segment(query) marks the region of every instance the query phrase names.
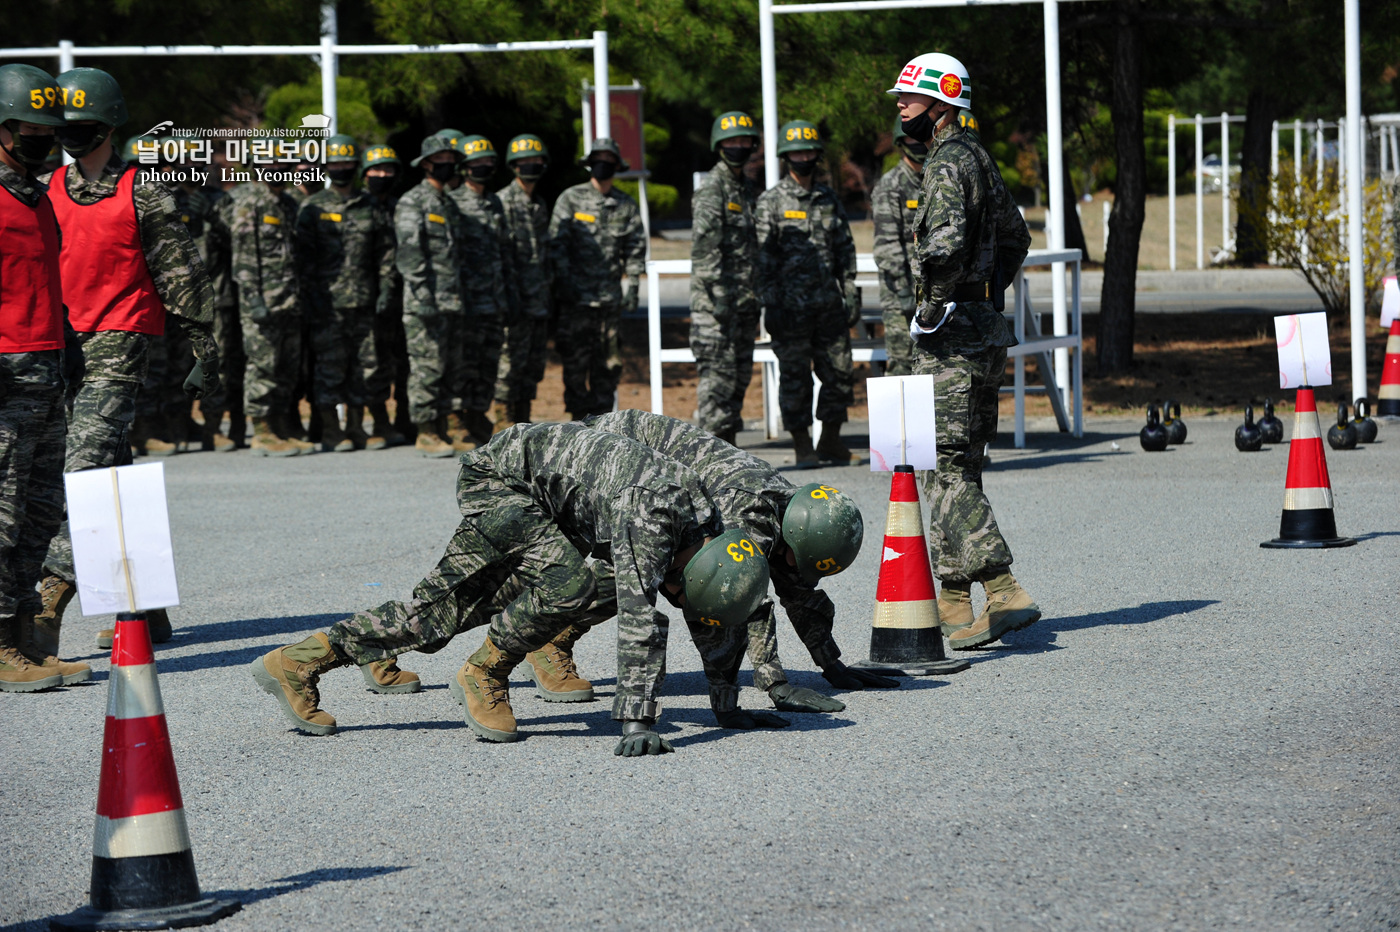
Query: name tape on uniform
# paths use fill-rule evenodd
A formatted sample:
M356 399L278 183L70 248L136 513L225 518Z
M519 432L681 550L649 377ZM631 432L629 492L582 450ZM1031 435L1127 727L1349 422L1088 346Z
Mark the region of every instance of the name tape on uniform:
M263 216L263 223L271 225L280 225L282 221L277 216L268 214Z
M576 221L591 223L596 221L596 215L580 212L575 212L573 216Z
M806 219L807 215L806 211L798 210L786 210L784 213L784 219Z
M439 215L430 212L427 216L427 221L440 224L446 224L446 219Z
M340 213L330 212L324 212L320 214L320 220L327 220L339 223L342 221L342 216Z
M742 206L738 203L730 201L726 205L728 210L734 212L742 212Z
M906 202L906 209L917 209L919 206L919 199L907 199Z

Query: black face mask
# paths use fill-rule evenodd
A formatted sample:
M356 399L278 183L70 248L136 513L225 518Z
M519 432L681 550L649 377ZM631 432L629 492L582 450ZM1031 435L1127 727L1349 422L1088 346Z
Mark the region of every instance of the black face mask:
M590 166L590 173L592 178L599 180L608 180L614 177L618 167L614 162L603 160L594 161Z
M932 138L935 130L935 121L932 115L932 108L909 120L901 119L901 132L910 139L921 142Z
M738 167L745 164L756 148L752 146L736 146L720 145L719 152L721 159L730 166Z
M40 168L46 160L52 148L54 139L53 135L31 135L19 134L17 127L12 130L12 145L5 149L17 162L31 170Z
M473 181L478 182L484 182L490 179L495 171L495 164L483 161L467 165L465 172L466 176Z
M922 163L926 160L929 150L927 144L907 140L901 143L900 147L904 153L906 155L915 162Z
M389 191L392 187L395 181L394 176L368 176L366 179L366 187L370 194L375 195L381 195Z
M428 175L435 180L442 182L450 181L456 173L456 164L452 162L430 162L428 165Z
M817 159L807 161L789 161L789 165L792 172L800 177L807 177L812 175L816 169Z
M65 151L74 158L79 158L94 151L107 137L111 128L101 124L69 124L57 129L58 139Z
M532 165L528 166L516 165L514 171L518 178L526 182L533 183L543 176L547 166L539 165L540 166Z
M351 184L353 182L357 169L352 167L341 169L327 169L326 173L333 185L338 185L342 186Z

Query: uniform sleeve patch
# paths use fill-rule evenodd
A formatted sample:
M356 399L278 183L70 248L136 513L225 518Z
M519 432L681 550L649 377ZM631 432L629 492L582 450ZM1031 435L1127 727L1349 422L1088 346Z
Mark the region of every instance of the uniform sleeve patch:
M440 224L446 224L446 219L440 215L432 213L427 213L427 221Z
M265 214L262 219L265 224L274 225L281 225L281 219L275 215Z
M595 215L581 212L575 212L573 216L574 220L589 223L596 222L597 219Z
M320 214L320 220L325 220L332 221L337 223L342 222L342 216L340 213L330 212L324 212Z
M906 202L906 208L911 210L919 208L919 199L907 199Z
M806 211L798 210L786 210L784 213L784 219L806 219L807 215Z

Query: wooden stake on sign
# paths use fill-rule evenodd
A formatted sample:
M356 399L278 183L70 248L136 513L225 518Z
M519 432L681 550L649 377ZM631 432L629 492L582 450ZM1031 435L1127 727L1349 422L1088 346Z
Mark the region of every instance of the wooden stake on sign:
M117 468L112 466L110 470L112 481L119 546L121 551L121 560L127 593L130 612L136 613L133 582L125 543L122 510Z
M1307 374L1306 357L1302 327L1301 319L1297 317L1297 337L1303 372L1303 386L1311 385Z

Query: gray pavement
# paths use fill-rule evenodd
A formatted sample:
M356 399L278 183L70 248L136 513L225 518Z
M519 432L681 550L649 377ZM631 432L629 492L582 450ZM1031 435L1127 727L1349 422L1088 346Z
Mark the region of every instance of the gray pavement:
M522 679L512 692L526 740L502 747L474 740L444 684L483 635L475 631L435 655L403 658L429 685L419 696L373 696L354 671L334 671L323 682L323 701L344 729L329 739L296 735L245 672L248 661L358 608L409 593L456 525L452 461L421 461L409 451L257 461L246 453L181 455L166 465L183 605L172 612L178 636L157 652L162 686L202 886L246 903L220 930L437 928L1386 929L1400 917L1400 648L1393 633L1400 548L1400 428L1383 426L1380 444L1329 457L1340 530L1361 540L1349 550L1261 551L1278 528L1288 447L1238 455L1231 420L1191 420L1189 443L1158 455L1139 451L1136 422L1091 420L1085 440L1032 432L1024 452L999 443L985 482L1017 559L1015 570L1046 614L953 678L908 680L900 691L845 693L846 712L792 718L787 731L739 734L714 728L696 655L679 626L673 636L663 725L677 753L638 761L613 757L616 727L607 717L615 670L610 625L579 644L580 667L598 683L601 702L545 705ZM87 888L108 662L88 646L103 620L76 617L65 628L65 653L91 657L98 682L39 695L0 694L1 927L30 930L82 903ZM792 475L831 482L853 494L867 515L867 544L855 566L826 584L841 609L836 634L850 660L866 655L889 477L847 467ZM785 623L779 644L794 683L827 688ZM746 686L743 704L766 709L767 698Z

